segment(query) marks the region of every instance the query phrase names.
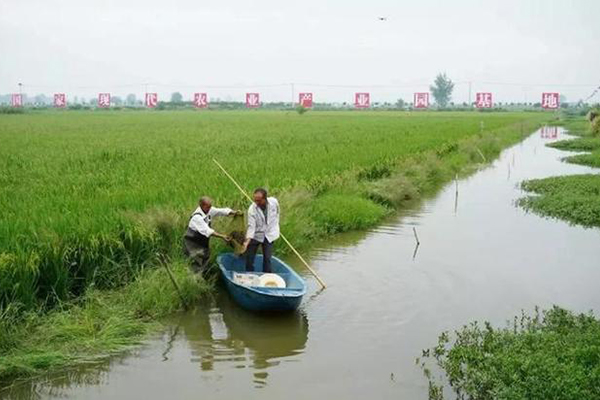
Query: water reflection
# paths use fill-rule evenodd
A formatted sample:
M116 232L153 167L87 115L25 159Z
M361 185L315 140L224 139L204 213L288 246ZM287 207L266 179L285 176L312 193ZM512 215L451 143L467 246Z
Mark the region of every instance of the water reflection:
M202 372L214 371L219 363L227 363L236 368L251 368L253 372L255 386L262 387L268 384L268 369L281 363L298 360L292 357L303 352L308 338L308 320L303 312L272 315L248 312L235 304L224 290L220 290L209 306L200 308L180 320L179 325L191 348L191 361L198 364Z

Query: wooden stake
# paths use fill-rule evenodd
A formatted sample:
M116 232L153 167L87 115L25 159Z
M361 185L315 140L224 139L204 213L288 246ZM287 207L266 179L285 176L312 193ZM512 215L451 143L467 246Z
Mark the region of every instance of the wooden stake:
M283 234L281 234L281 237L284 241L289 247L292 251L317 280L324 289L326 286L322 279L318 275L310 266L306 261ZM224 168L216 159L213 159L214 162L221 170L234 184L243 195L251 202L254 201L250 197L245 191L236 181Z
M416 229L413 225L413 231L416 241L417 245L420 245L420 243L417 233Z

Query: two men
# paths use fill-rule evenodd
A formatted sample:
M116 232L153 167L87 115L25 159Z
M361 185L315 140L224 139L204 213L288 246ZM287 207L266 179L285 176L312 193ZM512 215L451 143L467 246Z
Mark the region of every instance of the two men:
M209 240L212 236L220 238L226 241L231 240L225 235L217 232L211 228L212 218L222 216L241 215L242 211L235 211L229 208L220 208L212 207L212 200L206 196L202 196L199 201L199 205L193 213L189 221L187 230L184 236L184 250L186 255L192 259L192 268L194 272L199 274L203 273L207 270L210 257Z
M258 248L262 246L263 258L263 272L272 272L271 265L272 250L273 242L280 237L279 220L280 210L278 200L273 197L268 197L266 189L258 188L253 192L253 201L248 210L248 223L245 241L243 245L246 259L246 271L254 271L254 262ZM236 215L241 215L242 211L234 211L229 208L220 208L212 207L212 200L207 197L202 197L199 202L199 207L195 210L190 219L187 230L184 236L185 254L192 259L194 272L201 273L207 269L210 256L209 239L212 235L227 241L231 240L225 235L214 231L211 227L212 218L219 216Z

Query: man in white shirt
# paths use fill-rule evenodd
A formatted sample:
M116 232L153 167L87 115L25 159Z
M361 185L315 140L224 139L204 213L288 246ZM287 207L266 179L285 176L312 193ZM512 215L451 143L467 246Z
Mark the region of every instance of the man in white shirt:
M211 228L212 218L222 216L241 215L242 211L235 211L229 208L220 208L212 207L212 201L208 196L203 196L199 201L199 205L193 213L189 221L187 230L184 236L184 251L187 256L192 259L192 268L194 272L200 274L206 271L210 257L209 240L212 235L229 242L229 238L225 235L217 232Z
M267 196L267 191L262 188L257 188L253 194L253 201L248 210L248 226L244 246L246 254L246 271L254 271L254 261L259 246L262 246L263 258L263 272L268 273L272 272L271 267L272 245L274 241L278 239L280 235L279 220L280 211L279 204L276 198Z

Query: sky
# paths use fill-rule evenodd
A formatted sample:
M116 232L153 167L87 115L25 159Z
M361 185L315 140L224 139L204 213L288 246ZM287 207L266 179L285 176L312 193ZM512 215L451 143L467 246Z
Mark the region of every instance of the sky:
M144 92L157 92L162 100L177 90L189 101L195 92L207 92L210 98L243 101L247 92L260 92L262 101L289 101L300 92L313 92L315 101L352 102L355 92L370 92L373 101L412 100L413 93L427 91L437 73L444 72L456 83L452 101L463 103L480 91L493 93L495 101L537 102L544 91L558 91L570 102L587 98L600 84L600 0L499 0L473 1L331 0L277 1L226 0L212 1L192 0L0 0L0 93L18 92L19 81L28 95L66 93L69 100L76 96L94 97L101 91L124 97L131 92L142 98ZM600 101L599 95L589 101Z

